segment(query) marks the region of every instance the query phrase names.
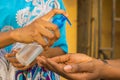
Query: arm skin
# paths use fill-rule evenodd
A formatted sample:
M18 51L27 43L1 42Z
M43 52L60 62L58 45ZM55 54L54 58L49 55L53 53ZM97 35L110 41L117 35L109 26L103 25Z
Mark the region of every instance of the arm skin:
M0 48L2 48L8 45L15 43L15 42L11 35L11 31L7 31L9 32L0 32Z
M37 19L30 24L25 26L25 27L13 30L6 32L0 32L0 48L2 48L13 43L17 42L28 43L37 42L37 43L42 45L43 46L48 46L46 45L50 46L60 37L60 33L58 27L54 24L50 22L50 20L54 15L58 14L62 14L66 16L67 18L67 15L65 11L57 9L54 9L45 15ZM43 38L44 35L49 41L50 39L49 43L46 43L46 42ZM54 34L50 31L52 30L54 33Z
M83 54L66 54L68 55L64 55L51 58L47 59L49 58L42 57L38 58L38 64L39 66L43 66L47 69L53 71L70 80L94 80L98 79L111 80L111 79L114 80L120 80L120 60L108 60L108 64L105 63L101 60L93 58Z
M120 59L116 60L107 60L108 63L107 66L103 72L104 75L103 76L104 79L110 79L108 80L112 79L113 80L118 79L119 80L120 78Z

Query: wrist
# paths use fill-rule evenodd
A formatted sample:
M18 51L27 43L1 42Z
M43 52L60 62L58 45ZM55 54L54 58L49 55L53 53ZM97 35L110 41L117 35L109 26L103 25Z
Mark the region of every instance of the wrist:
M112 60L107 60L108 64L106 64L106 66L103 72L103 79L114 79L112 80L120 79L120 75L119 77L120 73L120 69L118 65L116 65L116 61Z
M17 39L19 35L18 30L20 29L18 29L10 31L10 36L11 40L14 40L12 41L17 42Z
M14 35L13 30L9 31L8 32L9 40L13 43L17 42L14 40Z
M105 62L104 61L102 61L104 63L103 69L102 69L100 74L101 74L101 77L102 79L108 79L109 80L109 79L120 79L119 73L120 74L119 67L115 67L115 66L113 66L110 64L109 60L105 60ZM107 63L106 63L107 62Z
M97 65L98 65L99 74L99 78L102 79L106 79L106 75L109 73L107 73L109 69L109 67L108 62L105 60L98 59Z

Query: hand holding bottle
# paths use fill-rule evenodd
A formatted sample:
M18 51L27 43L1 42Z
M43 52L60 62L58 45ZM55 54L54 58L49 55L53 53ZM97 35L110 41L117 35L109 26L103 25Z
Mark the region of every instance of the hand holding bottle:
M24 26L26 27L21 28L11 31L11 35L12 37L15 41L16 42L27 43L36 42L41 45L44 46L49 45L44 38L47 38L48 42L50 40L55 40L59 38L60 37L60 33L58 28L57 25L54 24L50 22L51 18L55 15L58 14L62 14L66 16L68 15L62 10L56 9L54 9L45 15L37 19L33 22L31 24Z
M15 30L13 33L14 33L13 36L14 40L21 42L27 43L36 42L42 45L42 46L46 46L46 45L50 46L60 37L60 33L58 27L54 24L49 21L54 15L59 14L64 14L62 15L67 16L67 14L62 10L55 9L51 11L47 14L37 19L32 23L27 26L20 29ZM32 66L37 62L35 60L30 64L26 66L21 64L16 58L15 56L17 52L14 53L8 54L7 53L6 57L13 65L14 66L18 69L20 70L24 70L31 67ZM45 40L46 37L48 41L48 45L47 42Z

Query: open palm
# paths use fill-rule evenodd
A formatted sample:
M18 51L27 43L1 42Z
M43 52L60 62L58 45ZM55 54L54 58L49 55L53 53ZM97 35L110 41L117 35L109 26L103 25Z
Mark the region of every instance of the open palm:
M81 53L77 54L70 54L56 57L50 59L58 63L72 64L75 64L83 62L88 62L92 60L93 58L90 57L84 54L79 54Z

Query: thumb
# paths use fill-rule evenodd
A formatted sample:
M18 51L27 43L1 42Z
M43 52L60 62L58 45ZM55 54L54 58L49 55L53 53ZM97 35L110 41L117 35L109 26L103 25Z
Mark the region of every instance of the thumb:
M70 65L66 65L64 68L64 71L67 72L72 72L72 68L74 68Z
M53 10L49 12L45 15L41 17L43 19L49 21L54 15L58 14L62 14L67 17L69 15L63 10L57 9L53 9Z
M77 64L73 64L75 65L67 65L64 67L64 71L70 73L75 73L79 72L79 65Z

